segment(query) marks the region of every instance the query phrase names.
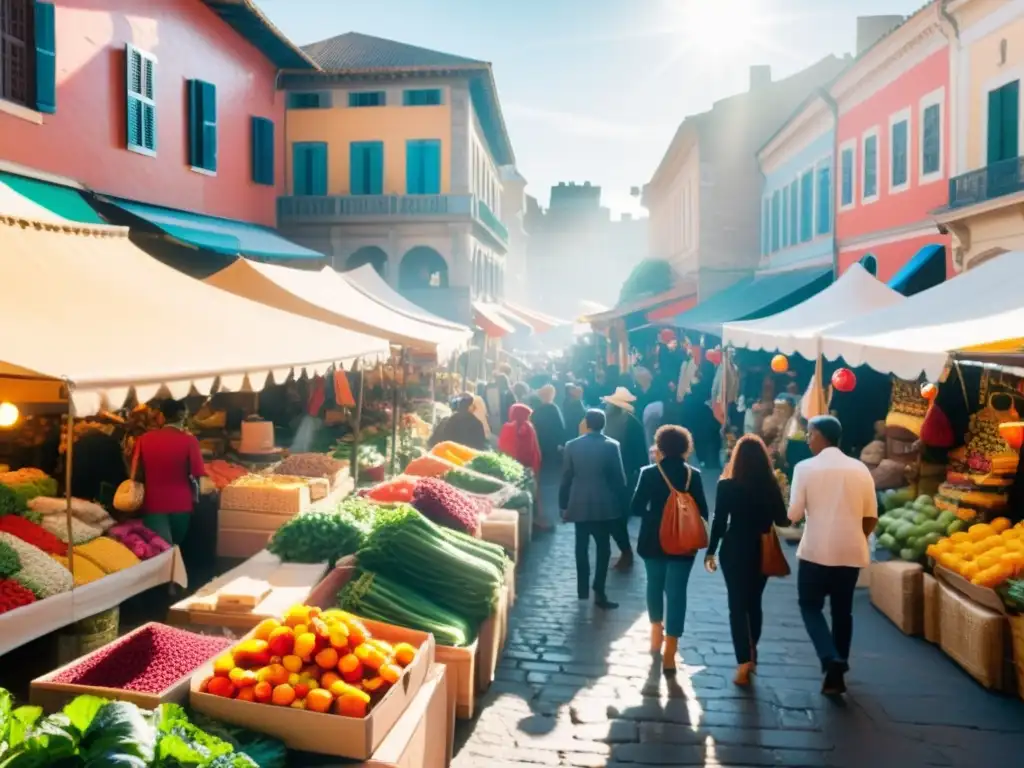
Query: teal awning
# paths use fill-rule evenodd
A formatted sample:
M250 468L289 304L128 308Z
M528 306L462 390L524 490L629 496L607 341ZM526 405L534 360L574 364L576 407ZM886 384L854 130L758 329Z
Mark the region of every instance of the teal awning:
M723 323L762 318L779 312L799 304L822 290L832 282L832 267L781 272L745 279L703 301L694 308L675 317L672 324L683 329L721 336Z
M4 172L0 172L0 182L21 196L63 218L75 222L93 225L98 224L103 225L107 224L91 206L77 189L24 176Z
M324 259L323 254L304 247L288 240L270 228L229 219L220 218L174 209L152 206L132 201L109 198L109 202L124 211L153 225L168 235L193 246L225 255L275 260Z
M939 243L922 247L914 257L907 262L888 282L889 287L901 294L908 297L942 283L946 278L946 254L945 247Z

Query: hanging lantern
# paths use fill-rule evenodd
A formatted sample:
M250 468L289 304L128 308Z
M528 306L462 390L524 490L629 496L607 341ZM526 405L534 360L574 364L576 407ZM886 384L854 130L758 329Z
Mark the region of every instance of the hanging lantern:
M705 356L706 360L715 366L722 364L723 354L721 348L715 348L707 352Z
M778 354L771 359L771 370L776 373L779 374L785 373L789 368L788 358L784 355Z
M1014 451L1019 451L1024 441L1024 422L1006 422L999 425L1000 435Z
M856 377L853 371L847 368L840 368L834 372L831 378L831 382L836 391L846 393L853 391L856 386Z
M659 341L663 344L668 345L675 340L675 334L673 330L669 328L663 328L658 335Z
M921 397L930 403L936 399L938 392L938 387L934 384L930 382L927 382L921 385L920 391Z

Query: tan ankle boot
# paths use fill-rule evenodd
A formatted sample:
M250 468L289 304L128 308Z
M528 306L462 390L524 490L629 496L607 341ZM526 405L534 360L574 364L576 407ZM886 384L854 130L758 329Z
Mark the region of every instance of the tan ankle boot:
M652 623L651 626L650 645L651 653L659 653L662 651L662 647L664 640L663 624L659 622L657 623Z
M676 658L678 646L678 638L667 636L665 639L662 663L664 675L670 676L676 674Z
M750 685L750 679L754 666L751 662L738 665L736 674L734 678L734 683L738 686L744 687Z

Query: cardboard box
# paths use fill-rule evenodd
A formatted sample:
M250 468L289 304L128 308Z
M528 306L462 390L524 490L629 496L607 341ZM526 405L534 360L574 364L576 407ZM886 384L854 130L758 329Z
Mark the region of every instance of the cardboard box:
M998 594L993 589L975 585L958 574L940 565L936 565L933 572L936 578L977 604L998 613L1005 614L1006 610L1005 604Z
M495 678L496 668L501 656L502 648L501 624L506 611L507 601L507 588L503 586L500 591L498 602L494 612L481 626L477 637L478 649L476 669L477 685L477 691L482 694L489 689Z
M884 614L905 634L914 636L922 633L924 620L923 569L921 565L899 561L872 563L870 581L870 594L872 604Z
M265 548L273 534L272 531L233 529L221 527L218 531L217 540L217 556L222 558L241 559L248 558L256 554Z
M458 648L438 645L435 649L436 660L446 666L448 673L447 679L448 697L451 701L455 718L469 720L474 716L476 700L476 672L479 638L466 648Z
M350 718L337 715L228 699L204 693L200 689L202 682L212 674L212 660L192 675L189 699L192 708L211 717L276 737L292 749L366 761L373 755L416 697L435 658L435 643L432 635L363 619L372 637L382 639L392 643L409 642L417 647L417 654L400 679L370 711L365 718Z
M924 614L923 631L926 641L936 644L940 644L941 628L941 622L939 602L939 591L940 585L937 579L928 574L923 574L923 583Z
M485 541L497 544L504 548L509 557L516 563L520 550L519 531L520 519L519 514L515 510L495 509L487 518L481 521L480 538Z
M104 652L106 648L114 643L125 642L130 638L140 634L158 623L150 622L129 633L30 682L29 700L31 705L40 707L47 713L59 712L65 705L77 696L88 694L108 699L127 701L146 709L153 709L163 703L173 703L184 704L188 698L192 673L187 674L163 691L157 693L139 692L101 686L94 686L55 682L54 679L66 670L75 667Z
M1008 627L1006 616L982 606L946 584L941 583L939 599L941 628L940 645L944 651L982 685L989 689L1003 690L1005 680L1006 638Z

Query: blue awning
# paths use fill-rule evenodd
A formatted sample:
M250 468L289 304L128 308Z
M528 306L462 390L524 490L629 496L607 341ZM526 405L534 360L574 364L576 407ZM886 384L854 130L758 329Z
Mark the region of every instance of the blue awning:
M941 244L925 246L919 250L915 256L904 265L888 283L889 287L905 296L911 296L941 283L946 279L946 258L945 247Z
M703 301L694 308L675 317L672 323L683 329L721 336L724 323L765 317L795 306L821 291L832 282L832 267L781 272L745 279Z
M111 198L103 198L118 208L153 225L168 235L193 246L225 255L274 260L323 259L323 254L289 241L270 228L239 221L208 216L191 212L148 205L142 203Z

